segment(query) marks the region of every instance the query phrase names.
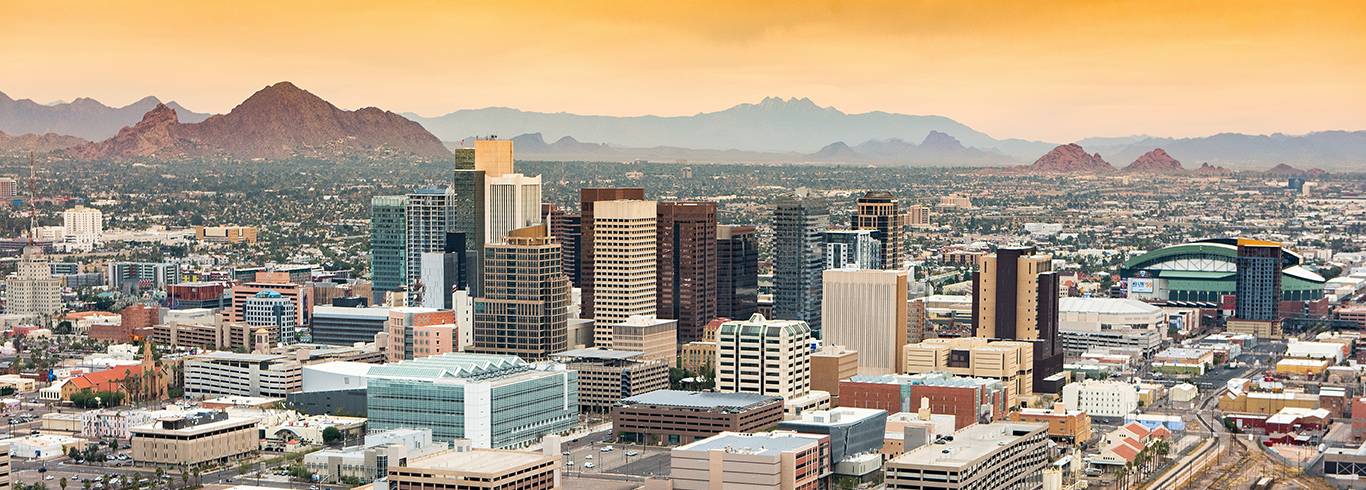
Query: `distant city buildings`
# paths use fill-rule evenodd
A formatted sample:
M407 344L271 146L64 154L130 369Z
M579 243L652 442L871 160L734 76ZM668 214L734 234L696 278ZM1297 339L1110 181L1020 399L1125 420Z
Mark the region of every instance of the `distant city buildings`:
M241 243L256 243L257 239L257 230L255 227L237 226L219 226L215 227L195 226L195 236L197 240L212 243L228 243L232 244Z

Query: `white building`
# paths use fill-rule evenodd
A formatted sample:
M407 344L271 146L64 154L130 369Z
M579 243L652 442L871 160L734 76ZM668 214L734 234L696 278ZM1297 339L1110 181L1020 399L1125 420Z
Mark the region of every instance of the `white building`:
M66 447L73 446L84 448L85 440L76 438L52 435L32 435L23 437L13 438L0 441L0 445L9 445L9 456L34 459L50 458L60 456L66 453Z
M243 321L249 325L256 326L279 326L280 338L286 342L294 342L296 330L297 307L292 299L287 297L272 289L266 289L247 299L242 303Z
M594 203L594 305L593 318L595 322L594 337L595 344L611 345L612 326L636 315L653 315L656 311L656 227L657 207L655 201L616 200Z
M374 364L342 361L336 361L305 366L302 369L302 389L305 393L365 388L368 377L367 373Z
M41 249L37 247L25 247L21 261L17 265L17 272L7 277L6 310L8 314L32 318L55 314L61 307L60 295L62 287L61 280L50 275L47 262L40 259Z
M750 319L723 323L718 329L717 336L716 390L722 392L753 393L781 397L787 400L786 410L793 414L815 409L828 409L830 404L830 393L811 390L810 355L811 330L806 322L793 320L769 320L755 313Z
M1167 326L1167 314L1160 308L1141 301L1129 299L1097 298L1075 298L1068 297L1059 299L1059 330L1100 331L1130 329L1157 330L1165 334Z
M902 346L921 339L908 340L907 321L908 307L907 298L908 272L904 270L883 270L836 269L823 271L824 299L822 309L824 343L831 345L842 345L858 352L859 373L866 375L899 374L903 372Z
M299 391L302 387L302 364L285 355L263 355L214 352L188 359L184 363L185 394L198 397L239 396L262 396L284 398L289 393Z
M485 213L484 234L486 243L497 243L512 230L533 226L541 222L540 209L542 185L540 176L530 177L521 174L512 173L499 176L485 176Z
M1186 383L1181 383L1171 388L1169 392L1169 398L1175 402L1189 402L1198 398L1198 388L1192 384Z
M62 211L63 223L67 235L89 235L98 238L102 232L102 211L92 208L87 208L81 205L77 205L73 209Z
M448 443L432 441L431 429L394 429L365 435L365 445L345 447L339 450L326 450L310 453L304 457L304 465L324 483L338 483L341 478L349 476L357 478L366 484L387 476L388 462L396 462L406 458L410 460L448 450Z
M1113 381L1098 381L1089 379L1079 383L1069 383L1063 387L1063 400L1067 410L1082 410L1093 416L1110 417L1120 417L1133 411L1138 408L1138 392L1135 386L1125 383Z
M1314 359L1330 359L1335 364L1341 363L1347 354L1348 345L1344 343L1320 342L1297 342L1292 339L1287 345L1287 350L1284 357Z

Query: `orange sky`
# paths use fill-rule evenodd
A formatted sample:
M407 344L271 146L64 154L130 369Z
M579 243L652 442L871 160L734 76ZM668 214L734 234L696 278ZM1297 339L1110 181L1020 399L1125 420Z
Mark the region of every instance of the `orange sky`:
M1366 128L1366 2L1031 1L874 1L670 2L634 1L520 2L318 1L314 2L54 1L5 0L0 12L0 92L41 102L87 96L119 107L150 94L201 112L224 112L264 85L287 79L345 108L369 106L433 116L464 108L503 106L536 111L615 115L684 115L718 110L770 96L801 97L851 113L876 110L947 116L994 136L1066 142L1089 136L1151 135L1187 137L1226 132L1264 133Z

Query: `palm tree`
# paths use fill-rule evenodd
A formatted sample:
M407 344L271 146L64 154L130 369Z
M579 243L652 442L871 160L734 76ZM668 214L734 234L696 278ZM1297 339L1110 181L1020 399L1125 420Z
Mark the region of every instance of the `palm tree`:
M162 482L162 478L165 473L161 467L157 467L155 471L156 481L156 485L160 485Z
M182 470L181 474L180 474L182 481L182 488L188 486L189 473L185 471Z
M201 473L200 469L196 468L193 470L193 474L196 480L197 485L202 485L202 480L200 479Z
M68 485L68 480L64 477L59 480L59 484L62 490L66 490L66 489Z
M1127 463L1123 466L1116 470L1117 483L1121 484L1121 487L1125 486L1124 483L1128 474L1128 471L1131 465L1130 463Z

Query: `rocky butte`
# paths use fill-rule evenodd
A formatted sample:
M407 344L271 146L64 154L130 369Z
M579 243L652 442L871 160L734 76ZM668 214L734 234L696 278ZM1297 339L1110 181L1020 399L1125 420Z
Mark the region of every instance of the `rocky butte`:
M397 114L372 107L346 111L288 82L281 82L258 91L227 114L213 116L199 123L179 123L175 111L161 103L144 115L143 119L132 127L125 127L110 139L69 149L66 154L82 160L120 160L137 157L167 157L223 152L243 158L288 158L302 151L337 145L352 148L388 148L434 158L445 158L451 155L439 140L420 125Z
M1123 171L1135 173L1154 174L1167 174L1184 173L1185 171L1180 162L1169 155L1162 148L1157 148L1146 153L1124 168Z
M1099 153L1093 155L1088 153L1079 145L1072 143L1058 146L1028 166L1017 166L1005 168L1006 172L1031 174L1044 173L1113 173L1116 169L1103 159Z

